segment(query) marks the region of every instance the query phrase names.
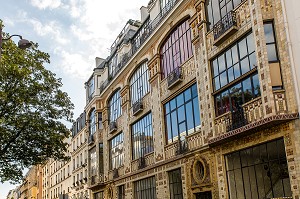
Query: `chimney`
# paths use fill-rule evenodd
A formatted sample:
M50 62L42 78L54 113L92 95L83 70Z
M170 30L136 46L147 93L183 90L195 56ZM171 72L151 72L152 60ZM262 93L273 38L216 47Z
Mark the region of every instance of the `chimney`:
M147 7L143 6L140 8L141 16L141 23L143 23L148 16L149 15Z

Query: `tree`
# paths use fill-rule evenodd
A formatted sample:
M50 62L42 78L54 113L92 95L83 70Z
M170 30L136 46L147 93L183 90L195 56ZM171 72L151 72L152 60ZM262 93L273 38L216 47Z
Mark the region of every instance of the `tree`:
M62 84L61 79L56 78L55 74L45 68L44 65L50 63L50 58L49 54L43 52L38 49L38 44L34 44L28 49L24 50L20 49L11 41L3 42L2 53L2 58L0 61L0 182L8 181L17 182L22 179L22 170L30 166L42 163L48 159L53 158L57 160L67 160L66 154L67 144L63 140L69 136L69 130L64 123L68 122L72 122L73 110L74 106L71 102L67 94L61 90ZM8 34L3 34L4 37L8 37Z

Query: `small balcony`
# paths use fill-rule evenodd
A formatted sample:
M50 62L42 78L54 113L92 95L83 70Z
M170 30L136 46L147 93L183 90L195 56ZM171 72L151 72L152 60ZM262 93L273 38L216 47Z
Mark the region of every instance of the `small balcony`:
M217 46L219 46L222 42L228 38L238 30L237 25L236 14L234 11L230 11L219 21L213 26L214 41L214 45Z
M245 114L243 109L242 108L234 111L231 111L231 113L229 117L225 118L226 127L226 131L228 132L234 130L243 126L247 124L248 124L247 115Z
M89 135L88 142L89 146L90 145L94 143L94 136L93 135Z
M168 74L167 79L168 85L168 89L170 89L181 82L182 82L183 78L182 80L182 68L180 67L176 67L178 68L175 68L172 72Z
M186 139L178 141L177 147L176 150L176 155L180 155L185 153L188 152L188 144Z
M132 106L133 111L133 115L135 116L143 110L143 102L141 99L139 100L133 104L133 108Z
M146 167L146 162L145 157L140 157L138 160L138 169L142 169Z
M115 121L111 122L109 124L109 129L110 133L111 133L117 130L117 122Z

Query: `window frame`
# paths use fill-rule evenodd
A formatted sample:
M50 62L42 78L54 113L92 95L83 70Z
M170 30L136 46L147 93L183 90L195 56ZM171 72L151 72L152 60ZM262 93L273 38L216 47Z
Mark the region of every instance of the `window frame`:
M201 127L201 116L199 106L199 102L197 84L195 83L189 87L164 104L164 117L166 133L166 139L167 137L166 143L169 144L177 141L178 140L184 140L185 137L198 131ZM189 106L191 106L191 110L193 114L192 115L193 124L189 124L188 121L191 116L186 113ZM182 108L184 112L184 118L179 121L179 115L182 117L182 115L177 112ZM185 125L185 135L180 135L184 132L180 133L180 125ZM183 102L178 105L178 100L182 94ZM172 108L173 101L175 104L175 108ZM173 119L172 114L176 114ZM191 128L187 125L192 125L193 127ZM199 121L195 121L198 117ZM176 133L177 130L177 136L174 136ZM176 119L176 122L172 121ZM178 126L173 126L175 124ZM177 129L172 129L175 128Z
M120 90L122 89L117 89L109 99L108 103L109 109L109 121L112 122L116 121L122 114L122 110Z
M136 199L140 199L149 198L156 199L156 181L155 176L150 176L152 177L145 178L134 182L134 186L133 188L134 194L134 198Z
M143 61L135 70L130 79L130 89L131 105L141 100L146 94L150 92L149 73L148 68L148 64L147 60L145 61Z
M160 60L161 66L161 77L162 79L167 78L167 77L171 72L175 70L192 57L194 53L193 50L192 39L191 28L188 22L189 18L184 18L181 22L177 24L174 28L167 36L164 40L160 48L159 52L161 56ZM172 51L177 51L175 52Z
M88 119L89 123L89 135L94 135L94 134L96 131L96 110L94 107L90 112L88 116L89 116L89 121Z
M181 199L182 199L183 199L183 195L182 180L181 168L178 168L170 171L168 171L169 187L170 195L170 199L180 199L179 197L181 196ZM176 178L175 174L179 174L180 178L180 180L178 181L174 181L174 178ZM180 191L180 193L175 193L174 189L175 190ZM180 183L180 187L174 187L179 185Z
M132 159L134 160L144 156L154 151L154 136L152 122L152 113L150 112L131 125L131 129L132 155ZM145 137L147 136L151 136L153 138L150 140L146 140ZM135 140L139 138L141 139L136 141L138 143L135 143ZM142 134L143 134L144 132L144 140ZM148 134L145 134L145 130L146 132ZM146 149L148 148L149 150Z
M124 155L125 157L124 150L124 132L121 132L115 136L110 140L109 141L109 156L110 158L109 167L111 170L120 168L120 167L124 165ZM113 156L112 150L115 149L117 149L120 145L121 147L122 148L118 150L122 150L121 153L118 154Z

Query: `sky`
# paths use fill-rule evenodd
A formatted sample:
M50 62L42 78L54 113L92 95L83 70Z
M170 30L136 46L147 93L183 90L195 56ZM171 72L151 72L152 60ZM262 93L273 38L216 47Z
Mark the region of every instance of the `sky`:
M106 1L102 0L0 0L0 17L6 27L2 30L11 34L20 34L24 38L39 44L39 49L50 54L51 63L44 66L56 74L58 78L62 78L63 85L62 89L68 93L75 106L74 115L76 119L84 109L85 103L85 93L84 84L88 79L95 67L95 57L106 58L109 54L110 47L128 20L131 19L140 20L140 6L147 6L149 0L110 0ZM0 184L0 199L6 198L8 191L16 186L8 183ZM19 40L14 39L15 43Z

